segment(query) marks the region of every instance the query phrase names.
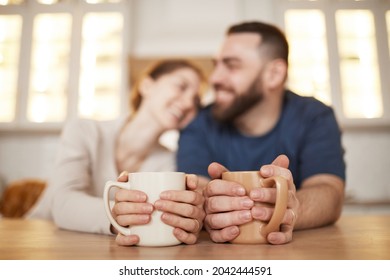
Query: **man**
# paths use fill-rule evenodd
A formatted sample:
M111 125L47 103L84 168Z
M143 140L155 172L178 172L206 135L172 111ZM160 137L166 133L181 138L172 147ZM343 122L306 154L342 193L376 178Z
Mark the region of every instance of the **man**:
M267 238L271 244L282 244L292 241L292 230L318 227L333 223L340 217L344 195L345 168L341 143L341 135L332 109L313 98L301 97L286 89L285 85L288 69L288 44L283 33L274 26L259 22L247 22L230 27L220 50L214 60L215 66L210 78L210 82L215 92L215 102L202 110L198 116L181 134L177 159L179 171L200 175L199 181L204 187L206 217L203 224L214 242L225 242L234 239L239 233L238 225L246 223L254 219L268 221L272 214L272 209L253 205L255 201L275 204L275 189L257 189L246 196L243 187L233 183L221 180L221 173L227 170L259 170L263 177L278 175L287 178L289 186L289 202L279 232L270 233Z

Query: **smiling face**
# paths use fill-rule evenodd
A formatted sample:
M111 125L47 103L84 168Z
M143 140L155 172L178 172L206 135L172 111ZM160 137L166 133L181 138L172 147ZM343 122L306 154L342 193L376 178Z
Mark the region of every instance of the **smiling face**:
M261 52L259 51L260 39L259 35L252 33L241 33L228 35L220 51L214 59L215 67L210 78L210 82L213 87L215 94L215 102L213 108L213 113L216 118L222 121L231 121L243 113L262 100L263 96L263 84L262 79L265 62L262 59Z
M163 75L154 80L150 78L146 78L142 87L143 105L147 106L148 110L161 125L166 129L175 129L185 127L195 116L199 108L200 98L199 91L200 93L201 80L198 73L189 67L183 67Z

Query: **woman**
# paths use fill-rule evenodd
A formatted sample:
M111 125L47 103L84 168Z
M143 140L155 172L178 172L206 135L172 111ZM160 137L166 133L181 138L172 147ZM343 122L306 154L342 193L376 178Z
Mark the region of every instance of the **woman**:
M198 112L201 86L204 80L201 71L190 63L184 60L166 60L158 63L146 71L133 89L131 97L132 114L119 120L102 122L89 120L78 120L68 123L63 131L60 143L59 153L52 176L48 183L48 187L41 201L29 214L29 218L40 217L53 218L55 223L61 228L79 231L108 234L112 233L109 222L104 211L102 196L105 182L117 177L120 172L124 170L129 172L144 171L175 171L175 154L159 143L159 138L164 132L174 129L181 129L189 123ZM197 205L192 205L186 201L190 207L196 208L197 217L184 217L202 225L203 214L198 209L202 208L203 201L196 192L191 192ZM180 240L185 243L193 243L195 233L191 232L187 234L183 234ZM187 200L188 192L184 191L180 199ZM188 183L189 188L194 184Z

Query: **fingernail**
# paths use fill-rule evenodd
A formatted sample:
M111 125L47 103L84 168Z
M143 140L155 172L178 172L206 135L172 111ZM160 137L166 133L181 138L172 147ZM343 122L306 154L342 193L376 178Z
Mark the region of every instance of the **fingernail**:
M250 221L251 219L251 213L248 211L243 211L245 212L241 212L239 215L240 219L246 221Z
M153 206L151 205L145 205L143 208L143 210L145 213L149 213L153 212Z
M229 232L230 234L235 236L236 235L240 232L239 231L238 227L233 227L231 228L230 228Z
M161 210L163 207L164 203L162 201L158 200L154 203L155 208Z
M147 197L145 194L139 193L141 194L137 194L136 197L137 201L146 201Z
M150 216L148 215L139 215L139 217L138 217L140 221L141 222L145 223L149 222L150 218Z
M128 174L128 172L126 171L122 171L119 176L120 177L121 177Z
M236 195L245 195L246 192L244 188L242 187L237 187L239 186L235 187L234 192Z
M167 213L163 213L161 216L161 219L164 221L170 221L171 219L171 215Z
M260 190L256 189L254 190L252 190L250 194L250 197L253 199L259 199L263 198L263 194Z
M272 169L269 167L262 167L261 170L261 174L264 176L271 176L272 174Z
M247 198L245 198L241 203L242 207L247 208L251 208L254 204L254 203L251 199Z
M160 193L160 198L169 200L171 196L169 191L165 191L165 192Z
M266 217L266 211L264 211L264 209L256 207L255 206L252 210L252 215L253 213L254 218L261 219L267 218Z

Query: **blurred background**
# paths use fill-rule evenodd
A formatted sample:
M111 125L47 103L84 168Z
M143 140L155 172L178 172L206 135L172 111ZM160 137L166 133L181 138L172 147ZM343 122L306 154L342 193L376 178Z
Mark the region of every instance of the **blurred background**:
M184 57L192 59L208 72L211 68L210 59L218 49L228 26L241 21L258 20L276 24L286 32L291 47L290 58L289 87L298 93L315 97L334 108L342 130L347 168L347 191L346 210L357 212L383 211L390 214L390 0L158 0L0 0L0 194L9 182L25 178L47 179L54 161L61 129L67 120L78 117L106 120L116 118L128 111L128 93L135 78L148 62L164 57ZM169 147L175 148L175 136L164 140Z

